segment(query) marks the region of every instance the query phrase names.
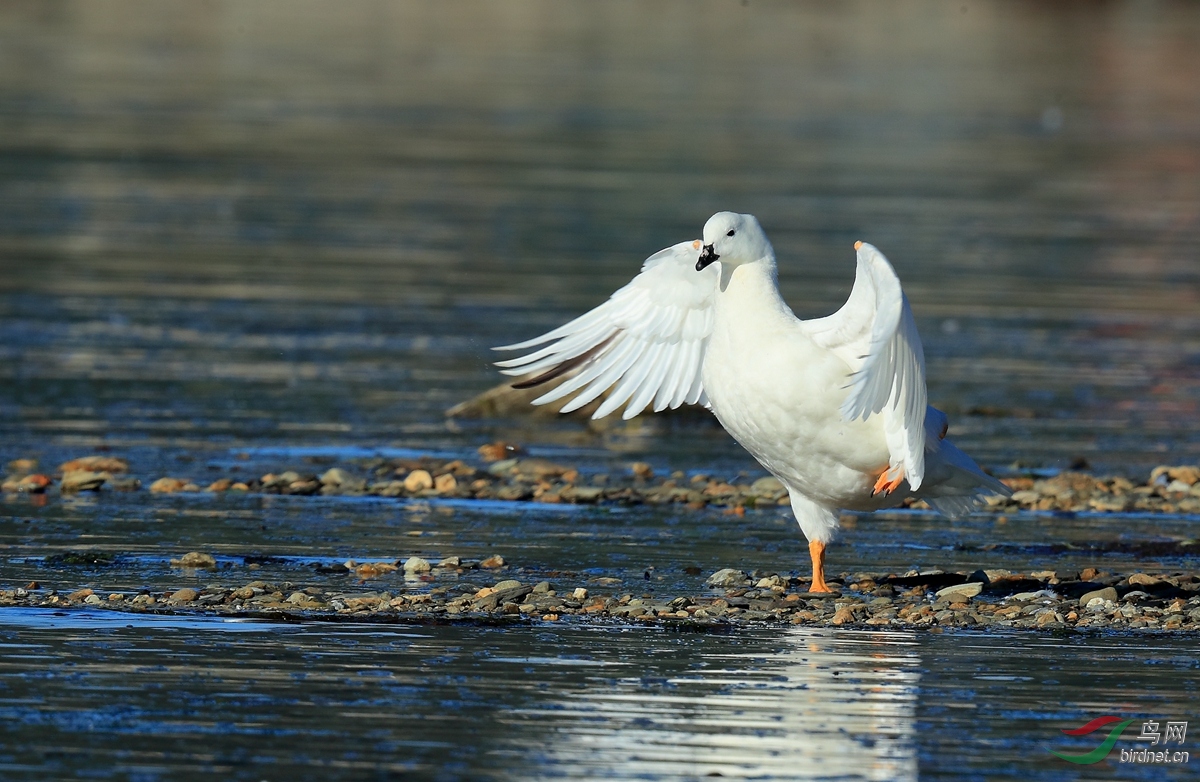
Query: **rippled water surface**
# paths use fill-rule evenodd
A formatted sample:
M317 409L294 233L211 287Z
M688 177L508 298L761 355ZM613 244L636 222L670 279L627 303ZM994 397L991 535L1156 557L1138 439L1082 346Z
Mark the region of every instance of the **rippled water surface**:
M445 409L497 383L487 347L535 335L604 300L655 250L693 236L718 208L757 213L779 252L783 294L802 317L832 312L850 290L854 240L876 243L898 268L924 339L931 401L951 414L954 439L991 469L1090 467L1142 477L1152 465L1200 461L1200 6L1188 2L640 3L149 2L42 0L0 6L0 457L36 457L48 471L65 459L108 448L142 478L253 475L289 467L307 471L370 454L467 456L497 436L526 443L534 454L610 471L644 459L657 469L756 474L756 465L718 428L693 415L598 428L545 418L445 418ZM1185 768L1067 765L1048 750L1087 751L1089 740L1059 733L1103 714L1185 720L1195 700L1195 641L1156 637L834 632L776 628L698 634L619 625L432 626L244 623L78 611L0 612L0 777L17 779L574 778L1163 779ZM631 589L695 594L712 568L794 571L807 566L804 542L786 512L703 513L266 497L159 497L105 493L38 504L16 497L0 502L0 589L36 580L52 588L172 589L205 581L167 564L188 549L214 552L228 581L254 577L329 586L316 564L410 556L503 554L529 577L563 571L621 579ZM949 568L1195 570L1195 559L1150 544L1195 538L1195 517L1017 515L952 523L902 512L849 524L830 561L835 572ZM53 567L47 556L87 547L118 555L109 568Z

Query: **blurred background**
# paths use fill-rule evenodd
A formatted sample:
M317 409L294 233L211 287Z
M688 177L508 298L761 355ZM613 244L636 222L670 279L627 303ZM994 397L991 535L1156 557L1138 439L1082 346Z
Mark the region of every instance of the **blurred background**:
M108 446L156 463L178 452L256 447L402 449L464 453L499 435L596 458L634 452L677 467L753 463L718 428L676 421L594 432L575 422L445 418L443 411L499 382L488 347L533 336L601 302L659 248L696 236L711 212L726 209L758 214L780 257L783 293L802 318L827 314L842 303L853 281L853 240L872 241L891 258L905 284L926 345L931 402L952 413L952 434L984 464L1059 467L1088 462L1098 470L1143 474L1152 463L1196 461L1200 446L1200 5L1181 2L690 2L154 2L40 0L0 4L0 434L13 457Z

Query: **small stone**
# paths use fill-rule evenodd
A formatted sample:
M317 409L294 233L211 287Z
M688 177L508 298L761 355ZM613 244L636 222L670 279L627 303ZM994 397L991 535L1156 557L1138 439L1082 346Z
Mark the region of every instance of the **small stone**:
M169 599L173 602L193 602L198 598L199 592L193 588L183 588L172 593Z
M149 486L149 491L153 493L176 493L184 491L189 484L189 480L170 477L164 477L156 480Z
M442 493L450 492L456 489L458 484L456 478L450 474L445 474L437 477L434 482L434 488L437 492Z
M492 555L481 561L479 566L484 569L498 569L506 566L506 560L501 555Z
M786 487L778 479L773 476L766 476L755 481L750 487L752 494L759 496L774 496L786 491Z
M320 476L318 480L322 485L341 486L353 482L354 478L342 468L335 467L328 470Z
M96 605L103 603L102 599L99 595L92 594L84 598L84 602L87 604Z
M504 590L518 588L522 585L520 582L512 579L508 579L496 583L492 588L496 593Z
M853 611L850 607L846 606L836 610L830 622L835 625L841 625L855 621Z
M364 580L381 576L388 573L394 572L398 569L395 564L387 562L376 562L372 563L364 563L357 566L354 571L359 578Z
M588 594L588 589L580 587L573 590L572 595L573 599L578 600L583 600L587 598Z
M125 460L110 456L95 455L79 458L68 461L59 466L59 471L63 473L81 471L92 472L122 473L128 471L128 464Z
M229 490L233 483L232 479L226 478L222 478L211 483L205 490L207 492L224 492Z
M1080 578L1083 581L1092 581L1100 573L1097 569L1092 567L1088 567L1081 571Z
M404 487L409 492L416 492L424 490L432 489L434 485L432 477L428 471L417 469L408 474L404 481Z
M424 573L432 570L431 564L426 560L420 557L414 556L404 561L403 566L404 572L407 574Z
M654 476L654 472L650 464L643 462L634 462L631 466L631 471L635 477L645 480L651 480Z
M757 589L786 588L788 584L788 580L778 575L772 575L761 579L754 585Z
M960 599L969 599L979 594L982 590L983 584L979 582L969 582L961 584L953 585L937 591L936 596L943 599L955 598Z
M31 474L38 468L38 460L31 458L18 458L7 463L7 468L10 473L18 476Z
M546 581L542 581L533 586L533 593L538 594L542 594L550 592L552 588L550 582Z
M457 556L453 556L444 558L438 562L437 567L440 568L460 568L462 564L461 558Z
M93 590L89 588L84 588L71 593L67 596L67 600L73 602L78 602L84 600L85 598L94 594Z
M216 568L216 562L213 556L209 554L201 552L189 552L178 560L172 560L171 563L182 567L191 568Z
M49 487L52 481L48 476L40 474L31 474L23 477L15 483L15 491L31 494L41 494Z
M502 441L498 441L480 446L477 451L484 461L489 462L495 462L510 459L524 453L524 449L519 445Z
M1164 583L1162 579L1143 573L1136 573L1128 577L1127 582L1130 586L1155 586Z
M745 572L735 569L727 568L718 571L713 574L707 579L706 583L709 587L720 588L725 588L737 586L743 586L749 582L749 577Z
M61 491L66 492L97 491L109 477L107 473L82 470L74 470L63 473L60 485Z
M1078 605L1085 608L1091 601L1096 599L1112 601L1118 601L1118 595L1114 587L1106 587L1101 589L1085 593L1079 598Z

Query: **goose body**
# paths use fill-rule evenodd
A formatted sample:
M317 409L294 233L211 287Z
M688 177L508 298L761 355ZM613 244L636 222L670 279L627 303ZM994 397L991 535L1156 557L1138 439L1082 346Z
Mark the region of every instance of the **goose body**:
M856 282L847 303L829 317L798 320L778 291L774 251L754 216L721 212L705 223L703 241L683 242L650 257L637 277L598 308L539 338L500 349L540 349L498 364L511 375L536 374L522 385L536 385L572 371L576 374L534 402L542 405L575 394L562 411L577 409L610 391L594 417L609 415L623 405L628 419L650 406L656 411L688 402L705 404L729 433L787 488L794 513L809 543L814 572L812 592L830 591L823 578L825 547L836 532L840 508L871 512L918 496L948 516L969 512L980 493L1009 491L946 439L947 416L926 403L923 351L910 308L891 264L875 247L858 241Z

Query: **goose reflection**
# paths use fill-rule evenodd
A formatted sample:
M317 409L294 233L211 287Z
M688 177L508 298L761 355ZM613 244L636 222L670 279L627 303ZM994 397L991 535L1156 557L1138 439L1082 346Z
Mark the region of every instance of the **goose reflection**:
M917 777L915 729L919 661L912 633L837 631L794 628L779 637L731 638L715 655L711 644L703 644L704 655L685 660L693 646L665 648L648 658L645 675L616 678L560 693L552 704L511 715L516 731L510 756L535 765L511 769L514 778L694 779L701 778L910 780Z

